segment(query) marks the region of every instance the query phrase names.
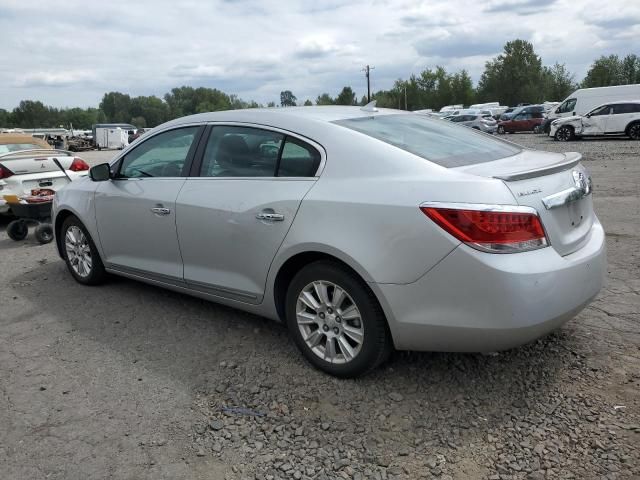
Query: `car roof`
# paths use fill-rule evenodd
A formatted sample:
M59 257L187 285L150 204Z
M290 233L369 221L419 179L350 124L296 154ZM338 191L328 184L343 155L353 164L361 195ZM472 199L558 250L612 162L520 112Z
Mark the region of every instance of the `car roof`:
M606 102L601 104L600 106L608 105L623 104L627 104L631 103L632 104L636 104L640 103L640 100L617 100L619 101Z
M15 144L31 144L39 146L46 149L51 149L54 148L42 139L25 134L11 133L0 133L0 145Z
M232 122L263 123L269 125L276 125L282 122L289 123L294 120L317 123L328 123L340 120L352 118L377 116L395 114L411 114L412 112L391 109L379 108L372 110L363 110L363 107L353 106L311 106L309 107L278 107L249 109L227 110L197 114L179 118L166 123L165 126L176 125L188 123L211 122L219 121Z

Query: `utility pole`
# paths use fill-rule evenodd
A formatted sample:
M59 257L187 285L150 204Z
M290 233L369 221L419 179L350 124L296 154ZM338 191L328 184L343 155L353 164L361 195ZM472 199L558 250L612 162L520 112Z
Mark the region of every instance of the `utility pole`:
M365 74L367 81L367 100L368 104L371 100L370 81L370 70L375 69L375 67L372 67L368 65L367 65L361 70L365 72Z

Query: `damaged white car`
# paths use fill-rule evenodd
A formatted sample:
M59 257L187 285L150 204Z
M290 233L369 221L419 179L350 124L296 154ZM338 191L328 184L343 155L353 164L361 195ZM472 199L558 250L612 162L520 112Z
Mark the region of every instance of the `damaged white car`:
M608 136L625 135L634 140L640 140L640 100L633 101L622 101L612 102L598 106L585 115L560 118L552 122L550 128L550 136L559 141L569 141L577 137L590 136Z

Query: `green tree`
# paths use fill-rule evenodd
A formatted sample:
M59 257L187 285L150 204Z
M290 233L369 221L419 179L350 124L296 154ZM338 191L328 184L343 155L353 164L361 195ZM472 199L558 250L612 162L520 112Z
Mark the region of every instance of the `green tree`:
M8 111L4 109L0 109L0 127L10 127L11 125L11 115Z
M543 75L542 63L540 57L536 54L532 44L524 40L517 39L506 43L502 54L486 63L484 72L481 77L478 87L478 95L481 100L488 101L498 100L502 105L514 105L521 102L537 103L543 100L540 86L542 81Z
M544 96L543 100L555 101L561 101L574 91L576 87L574 80L574 75L567 70L564 64L555 63L552 67L543 67L543 81L542 88Z
M459 72L454 74L449 77L449 81L451 92L452 103L467 105L475 103L475 94L472 81L467 71L464 69Z
M640 83L640 57L634 54L629 54L622 59L621 69L622 79L624 84L635 84Z
M306 99L304 103L304 106L311 106L314 104L310 101L312 100Z
M129 121L131 117L131 99L129 95L118 92L109 92L104 95L99 107L105 114L109 122L125 123Z
M170 112L168 104L158 97L152 96L139 96L131 99L130 110L130 114L132 118L143 118L145 121L145 125L141 127L136 124L139 128L154 127L168 121Z
M276 107L275 102L271 101L267 103L267 108L274 108Z
M594 61L587 73L585 78L582 83L582 88L587 88L618 85L624 83L623 78L622 63L617 55L610 55L608 56L602 56Z
M46 107L41 101L22 100L19 104L12 112L11 116L14 126L25 128L52 127L59 127L59 115L57 110L50 107Z
M146 128L147 124L146 119L142 116L138 116L136 117L132 117L129 123L133 125L138 128Z
M355 94L350 86L345 86L336 98L335 103L338 105L355 105L357 102L356 98L356 94Z
M285 90L280 93L280 102L282 107L295 106L296 106L296 103L297 99L293 93L289 90Z
M333 105L335 104L335 100L327 93L323 93L316 98L316 105L321 105L319 106L326 105Z

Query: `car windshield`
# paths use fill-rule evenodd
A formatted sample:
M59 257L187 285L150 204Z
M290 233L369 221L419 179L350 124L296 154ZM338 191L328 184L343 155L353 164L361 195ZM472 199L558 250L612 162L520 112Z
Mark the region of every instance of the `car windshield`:
M449 122L444 122L414 115L397 114L363 117L339 120L333 123L362 133L409 152L442 166L449 168L477 164L515 155L521 151L517 146L474 131L468 128L461 128Z
M7 153L20 151L25 150L38 149L42 149L42 146L37 145L33 144L23 143L9 143L7 144L0 144L0 154L4 154Z

